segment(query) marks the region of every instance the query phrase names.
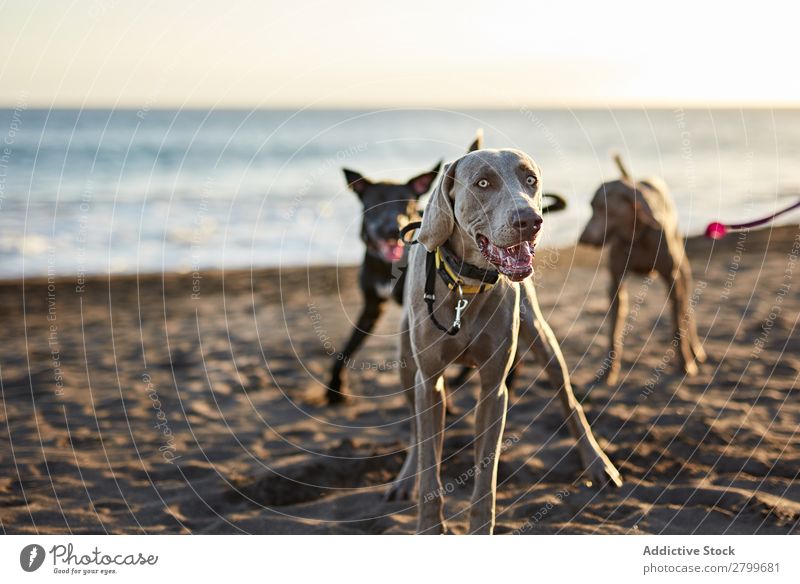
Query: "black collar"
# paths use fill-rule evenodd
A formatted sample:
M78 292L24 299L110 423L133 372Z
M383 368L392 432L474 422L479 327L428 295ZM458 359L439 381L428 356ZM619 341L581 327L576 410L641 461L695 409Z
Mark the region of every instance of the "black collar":
M457 281L464 277L477 280L482 284L487 284L490 286L496 284L499 278L499 272L495 270L484 270L457 257L447 246L443 245L439 248L442 257L449 267L449 271L459 279ZM441 270L448 278L452 279L451 274L446 270Z
M424 293L423 297L431 320L437 328L448 335L453 336L458 333L461 327L461 316L468 303L463 294L478 294L490 289L499 281L499 272L492 270L485 270L461 260L452 251L441 245L435 250L426 254L426 276ZM435 280L437 272L450 291L455 290L458 294L455 318L453 324L449 329L440 323L434 315L435 291ZM405 238L408 233L419 228L422 222L414 222L409 224L401 230L401 237L409 246L419 242L415 241L407 241ZM468 285L464 283L463 277L477 280L481 283L477 285Z
M429 316L433 324L440 330L450 336L456 335L460 331L462 315L469 302L463 295L468 294L480 294L492 288L499 278L499 273L493 270L483 270L465 262L460 263L454 260L455 256L450 252L445 252L445 247L439 247L433 252L428 252L426 256L426 272L425 289L423 297L426 302ZM455 317L452 325L449 329L440 323L434 315L435 291L435 281L437 273L449 290L456 292L458 296L455 311ZM466 285L461 277L468 272L468 277L481 280L479 285Z
M486 284L489 287L497 283L499 276L499 272L495 270L485 270L466 262L459 258L448 248L444 244L437 249L447 266L448 270L445 270L443 265L438 271L444 274L444 280L448 287L452 289L452 284L458 284L460 280L463 286L462 277L478 280L482 285ZM413 245L418 243L417 239L410 241L406 239L407 234L420 228L422 221L415 221L406 225L400 232L400 238L408 245ZM428 256L437 254L435 252L429 252Z

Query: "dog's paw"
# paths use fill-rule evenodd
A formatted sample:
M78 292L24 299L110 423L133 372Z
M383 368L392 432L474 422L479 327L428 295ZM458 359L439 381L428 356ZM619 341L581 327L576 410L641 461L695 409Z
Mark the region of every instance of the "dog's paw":
M416 531L417 535L444 535L448 534L448 529L443 519L439 521L428 524L422 524L418 523L417 529Z
M587 465L585 474L591 486L602 488L607 484L611 484L616 487L622 486L622 478L619 472L610 460L604 455L598 455Z
M620 367L611 367L606 369L600 379L601 383L610 386L616 385L618 383L620 375Z
M327 393L324 401L326 405L331 406L338 406L345 405L349 403L349 399L345 394L339 393Z
M695 357L696 362L701 363L705 363L707 359L707 355L702 346L698 346L693 348L693 352Z
M699 370L698 365L693 361L687 361L689 362L682 363L681 366L682 371L689 377L692 377L698 374Z
M332 406L346 404L348 400L347 388L343 385L338 383L331 383L326 388L324 399L325 403Z

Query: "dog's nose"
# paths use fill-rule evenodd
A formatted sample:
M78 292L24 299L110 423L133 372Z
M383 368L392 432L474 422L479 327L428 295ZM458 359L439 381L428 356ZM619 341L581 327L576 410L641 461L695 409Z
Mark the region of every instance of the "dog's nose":
M523 233L529 233L531 236L536 234L540 229L544 219L541 216L531 209L525 209L527 210L516 211L512 213L510 223L511 227Z
M382 239L398 239L400 229L398 220L393 217L384 220L378 224L375 230L375 234Z
M399 239L400 235L400 231L397 225L388 226L381 230L381 236L385 239Z
M602 245L602 239L598 237L596 233L592 233L589 229L585 229L581 234L578 241L581 244L592 246L597 246Z

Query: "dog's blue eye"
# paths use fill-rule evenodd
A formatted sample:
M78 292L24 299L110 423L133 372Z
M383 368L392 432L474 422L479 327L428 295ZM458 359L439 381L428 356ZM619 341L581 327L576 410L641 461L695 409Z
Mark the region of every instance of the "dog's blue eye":
M482 179L477 182L477 186L481 188L487 188L489 185L489 181L485 179Z
M533 186L536 182L536 178L533 176L528 176L527 179L527 184L531 186Z

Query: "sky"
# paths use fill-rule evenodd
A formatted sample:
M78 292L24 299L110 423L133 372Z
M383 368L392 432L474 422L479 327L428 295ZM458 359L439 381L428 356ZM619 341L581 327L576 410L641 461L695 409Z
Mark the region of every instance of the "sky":
M193 107L478 107L749 106L800 107L796 14L790 3L641 2L535 2L499 0L307 1L244 1L0 0L0 106L11 107L23 101L28 107L121 107L144 108Z

